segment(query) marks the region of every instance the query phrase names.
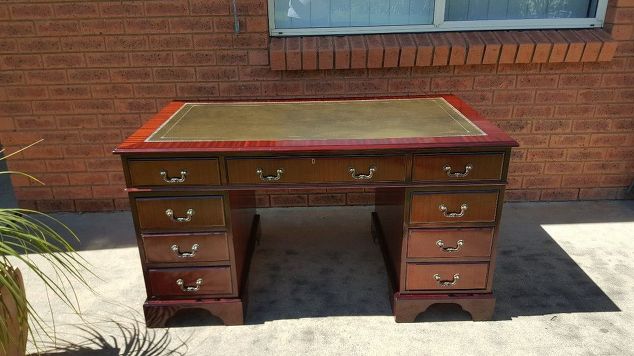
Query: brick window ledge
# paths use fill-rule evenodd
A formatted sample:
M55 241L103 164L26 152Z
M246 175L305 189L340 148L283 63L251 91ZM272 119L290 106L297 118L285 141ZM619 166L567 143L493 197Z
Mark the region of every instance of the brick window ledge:
M487 64L582 62L611 61L616 49L616 43L607 32L601 29L585 29L581 30L546 30L459 32L435 33L327 36L271 38L269 48L271 70L310 70L379 68Z

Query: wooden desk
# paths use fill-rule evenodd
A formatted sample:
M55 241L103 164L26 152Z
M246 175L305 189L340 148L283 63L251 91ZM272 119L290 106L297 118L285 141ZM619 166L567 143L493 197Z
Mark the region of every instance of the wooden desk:
M372 187L376 189L376 211L372 216L372 231L382 248L391 285L393 311L397 322L409 322L433 303L457 303L477 320L491 319L495 300L492 290L496 242L511 147L518 144L453 95L433 97L325 100L193 103L172 102L114 151L121 155L137 234L147 293L144 309L148 327L161 327L180 309L204 308L230 325L243 324L249 266L258 232L259 218L255 213L255 191L271 188Z

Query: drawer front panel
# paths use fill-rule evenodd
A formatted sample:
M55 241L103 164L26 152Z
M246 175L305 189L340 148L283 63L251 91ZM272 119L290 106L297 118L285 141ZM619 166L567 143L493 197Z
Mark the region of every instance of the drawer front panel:
M504 160L504 153L497 153L495 154L451 154L429 155L415 155L413 163L413 181L463 181L486 180L500 180L502 177L502 171Z
M217 232L213 233L206 233L182 235L143 235L143 244L147 263L176 263L199 262L207 262L226 261L230 260L227 233L223 232Z
M409 230L407 245L407 257L412 258L447 258L478 257L489 258L491 254L491 247L494 229L492 228L479 228L470 229L466 228L464 229L413 229Z
M332 157L273 158L227 159L228 179L229 183L239 184L331 183L340 182L355 182L359 183L380 182L404 182L406 178L406 163L405 156L366 156L362 157Z
M222 196L191 196L187 197L137 198L135 201L137 209L138 219L140 229L145 231L152 230L189 231L221 227L225 226L225 221L223 201Z
M449 290L472 289L485 289L486 285L489 265L486 263L462 264L417 264L407 263L406 289L411 291L422 290Z
M498 192L451 191L439 193L435 192L418 192L413 194L410 216L410 223L432 223L475 222L495 222L498 199Z
M220 185L219 163L217 159L174 159L172 160L129 160L128 164L130 175L130 182L131 186L172 186L195 185Z
M188 296L204 295L223 294L231 294L233 291L231 280L231 271L230 267L203 267L199 268L181 268L149 269L149 280L151 288L151 295L159 297Z

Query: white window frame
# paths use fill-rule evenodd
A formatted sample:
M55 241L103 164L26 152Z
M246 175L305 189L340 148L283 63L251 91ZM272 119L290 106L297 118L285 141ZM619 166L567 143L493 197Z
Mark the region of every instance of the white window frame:
M446 0L435 0L433 23L426 25L399 25L365 26L318 28L304 28L284 29L276 28L274 16L275 12L274 5L274 0L268 0L269 26L270 35L282 37L287 36L332 35L357 34L398 33L432 32L449 31L494 30L546 29L581 28L598 28L603 27L605 15L607 10L608 0L598 0L595 18L569 18L535 19L484 20L464 21L444 21L445 6Z

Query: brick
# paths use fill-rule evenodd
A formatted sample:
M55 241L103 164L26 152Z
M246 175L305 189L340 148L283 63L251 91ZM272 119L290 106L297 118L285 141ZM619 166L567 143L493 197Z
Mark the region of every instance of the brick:
M544 163L514 163L509 166L509 175L517 176L518 175L537 175L543 172L544 167Z
M269 55L268 50L249 50L248 53L248 64L251 65L269 65ZM306 55L304 55L303 58L304 64L306 60ZM316 62L316 52L315 54L315 64Z
M42 68L42 61L40 55L7 55L2 58L2 62L0 66L4 66L4 69L17 69Z
M37 200L35 201L37 208L37 210L43 212L47 213L52 212L69 212L75 210L74 201L69 199L64 199L62 200L59 199L55 200Z
M246 51L216 51L217 65L243 65L248 64L248 55Z
M10 37L35 35L35 28L31 22L0 22L0 36L8 38Z
M392 34L385 34L381 36L384 47L383 68L391 68L398 67L399 63L400 49L399 43L396 36Z
M574 87L579 88L592 88L596 87L600 84L601 80L601 75L597 74L596 75L584 74L569 74L571 75L562 74L560 78L559 87L566 88Z
M425 92L429 90L430 86L430 80L426 78L418 78L414 79L389 79L389 92L402 93L409 92L414 93Z
M447 91L464 90L468 90L473 89L474 79L470 77L440 77L436 78L432 78L431 85L432 91Z
M528 103L533 101L534 92L525 90L518 90L514 91L496 91L494 98L494 103L502 104L519 103Z
M270 195L270 207L287 207L304 206L308 206L308 200L307 195L294 194L294 195L287 194L285 195Z
M561 176L555 176L541 175L543 176L528 177L524 177L522 187L525 188L559 188L561 184L561 180L562 180Z
M159 68L154 70L154 76L155 80L160 81L178 81L176 82L190 81L194 80L195 76L194 68Z
M94 159L86 161L86 165L87 171L91 172L100 171L121 171L121 162L118 157L112 158L106 158Z
M196 77L198 80L207 81L230 80L234 80L238 79L238 69L235 67L224 67L214 66L216 67L196 68Z
M507 89L515 87L516 80L516 76L487 75L489 76L479 76L475 77L474 82L474 88L479 89Z
M127 100L123 99L115 100L114 104L116 112L127 112L125 113L134 112L144 112L153 113L157 112L155 102L156 101L148 99L129 99Z
M566 55L568 51L569 43L558 31L552 30L547 31L541 31L552 43L552 47L548 61L548 63L557 63L564 62Z
M219 91L221 96L246 96L250 97L252 96L259 95L261 91L260 83L221 83Z
M126 84L106 84L100 85L92 84L90 88L93 98L125 98L133 96L132 85Z
M111 115L99 115L99 122L101 127L124 128L137 128L141 125L140 119L138 114L125 114L127 115L119 114L115 114Z
M69 145L65 146L63 150L64 154L64 157L78 158L79 157L95 157L104 156L104 152L103 148L99 146L94 144L86 145L72 144L74 145Z
M15 4L10 6L10 11L12 19L17 20L21 20L44 19L49 18L53 16L53 10L50 4Z
M610 130L611 121L603 119L593 119L591 120L574 120L572 130L574 132L601 132Z
M634 74L626 73L620 74L607 74L603 75L603 80L601 86L604 87L629 87L634 80Z
M527 32L514 31L512 34L515 40L518 44L518 48L515 60L515 63L532 63L533 56L535 49L535 44Z
M602 46L602 42L596 37L591 33L595 30L579 30L574 33L585 42L584 50L580 60L582 62L593 62L597 60Z
M209 98L217 96L219 92L218 85L214 83L212 84L177 84L177 91L179 96L183 97L205 97Z
M502 31L496 31L495 34L499 41L502 45L499 58L498 63L502 64L506 64L515 63L516 58L519 45L514 37L513 38L512 32Z
M62 86L49 86L49 93L52 98L91 98L91 93L89 86L73 85L64 85Z
M110 2L104 2L99 4L101 16L108 17L135 17L144 15L144 11L143 2L139 1L127 1L123 2L119 1L112 1Z
M429 66L432 64L433 58L434 47L428 34L415 34L414 37L417 47L417 51L415 65L418 66Z
M269 59L272 70L282 70L286 69L285 41L281 38L271 38L270 43L270 59Z
M58 52L60 49L60 43L59 39L55 38L29 38L27 39L20 39L19 44L19 48L21 53L28 52Z
M17 100L40 99L44 99L48 97L45 87L32 86L28 87L13 87L7 92L6 97L11 100Z
M56 100L58 101L34 101L32 104L33 109L33 113L38 114L63 113L66 113L72 111L72 106L70 102Z
M146 33L150 34L161 33L165 33L169 32L169 24L168 19L162 18L138 18L134 19L126 19L124 22L125 29L127 34L142 34Z
M170 28L172 33L193 33L197 32L208 33L213 33L214 31L213 17L177 17L175 18L170 18L169 21ZM221 31L215 31L218 32L223 32Z
M80 27L78 21L46 21L44 22L37 22L36 27L37 32L39 35L50 36L61 36L76 35L81 33Z
M597 200L616 199L622 189L616 188L582 188L579 192L579 200Z
M540 190L509 190L505 192L505 201L535 201L539 200L540 194Z
M269 38L268 34L260 34L262 33L254 34L249 34L241 33L233 36L233 48L259 48L264 49L268 48ZM298 38L298 40L302 40Z
M596 147L600 147L621 146L627 144L631 139L630 135L626 134L611 134L613 133L607 134L600 133L596 134L592 134L590 141L591 146Z
M302 82L268 82L266 83L262 83L262 94L266 96L271 96L273 97L283 95L283 96L294 95L299 95L303 94L304 86Z
M600 175L589 175L585 174L583 175L578 175L564 176L562 180L562 187L573 187L577 188L582 187L594 187L599 186L602 178Z
M308 206L325 206L346 205L346 194L308 194Z
M535 97L535 103L572 103L576 102L577 92L576 90L537 90Z
M91 212L108 211L112 211L114 208L114 203L112 199L92 199L88 200L75 200L75 207L78 212Z
M230 14L230 9L229 2L223 1L196 0L195 0L190 0L190 10L193 15L226 15Z
M624 117L631 116L634 111L634 103L628 103L624 104L607 104L598 106L594 114L598 117L607 117L611 118L616 117Z
M514 118L548 118L552 116L554 111L552 106L528 105L516 105L514 109L514 115L513 113Z
M582 161L597 160L601 160L605 158L606 154L606 150L602 148L585 148L581 149L571 149L567 150L566 160L571 161Z
M131 35L127 36L116 36L106 37L105 40L106 47L108 50L121 51L144 50L148 48L148 41L146 36L136 35Z
M188 49L193 48L193 41L191 36L187 35L156 35L154 36L149 36L149 48L156 50Z
M143 52L139 53L131 53L129 54L131 66L136 66L145 67L150 66L165 66L172 65L173 62L172 57L172 53L166 52Z
M85 53L85 57L87 66L94 67L122 67L128 65L128 56L124 53L110 52L108 53Z
M85 35L106 35L125 34L125 26L123 20L117 19L93 19L91 20L82 20L79 25L81 33Z
M497 122L495 125L502 129L506 132L510 134L517 133L531 133L532 123L533 122L524 120L523 121L517 120L510 121L505 121Z
M589 136L585 135L553 135L551 137L549 146L554 148L569 147L580 147L587 146L589 142Z
M558 105L556 107L554 117L574 117L581 118L592 117L594 113L595 109L595 105Z
M399 55L398 66L403 67L411 67L415 65L415 63L417 48L416 43L412 35L408 34L398 35L397 39L399 43L400 51ZM361 66L357 68L362 68Z
M235 20L231 17L217 17L213 19L213 24L214 32L223 32L227 33L231 32L236 33L236 25ZM262 32L264 31L252 31L247 28L247 23L245 18L238 18L239 33ZM268 30L268 21L265 28ZM253 26L255 22L251 21L251 25ZM257 18L250 18L253 19L259 19Z
M485 51L485 44L483 40L476 33L472 32L464 32L462 34L466 40L467 48L467 52L466 59L465 63L469 65L474 65L482 63Z
M124 186L112 185L114 186L108 185L97 185L91 187L92 191L93 198L123 198L127 197L127 193L125 190Z
M341 80L321 80L317 81L307 81L305 85L306 94L316 95L314 94L340 94L346 92L346 85L345 81Z
M613 124L612 126L615 132L616 131L634 131L634 119L633 119L627 118L629 119L617 119L613 120Z
M541 192L540 200L553 201L563 201L576 200L578 196L578 189L546 189Z
M116 211L130 211L130 203L129 199L125 198L126 199L114 199L115 208L113 209Z
M588 173L590 174L594 173L599 174L622 173L629 173L624 162L586 162L584 165L584 173Z
M450 48L451 44L447 38L441 33L430 33L429 37L433 46L434 46L433 57L431 65L434 66L445 66L448 64L450 56Z
M557 86L558 79L559 75L519 75L517 78L517 88L553 88Z
M0 114L9 114L7 115L16 114L24 114L32 112L32 107L30 103L20 102L0 102ZM3 140L7 140L4 137Z
M176 94L175 86L172 84L162 84L154 83L152 84L138 84L134 85L134 94L138 97L169 97L173 98Z
M301 45L302 51L302 70L316 70L318 67L318 60L317 41L317 37L305 37L301 39L302 43Z
M387 91L387 87L388 81L384 79L374 79L370 80L360 80L356 81L348 80L348 88L349 92L356 93L379 93Z
M535 46L533 54L532 63L547 63L550 56L553 44L542 31L529 31L525 33L530 37L531 40L535 42Z
M47 160L46 165L47 171L52 172L78 172L86 170L85 161L78 159L65 159L63 160Z
M350 56L351 58L350 50L350 46L346 37L335 37L334 41L335 51L335 69L346 69L350 68Z
M301 52L301 43L300 38L295 37L291 38L286 38L286 70L300 70L302 65Z
M110 82L110 75L108 70L102 69L79 69L77 70L68 70L67 73L69 82L74 83L87 83Z
M57 124L60 129L68 129L91 128L96 128L98 125L97 121L96 116L92 115L74 115L68 116L56 117Z
M81 67L85 66L85 62L84 58L82 54L74 53L69 53L67 54L51 54L43 55L43 59L46 67L51 68L72 68Z
M4 72L0 72L0 84L23 84L24 80L25 77L24 72L18 71L12 72L6 71L2 71Z
M542 120L538 121L535 121L533 127L533 132L540 133L555 133L568 132L571 130L572 122L569 120Z
M540 147L548 147L549 140L550 136L548 135L540 135L533 134L529 135L514 135L515 140L519 143L521 147L535 148Z
M482 64L497 64L501 53L502 48L502 44L499 39L495 36L494 32L488 31L483 32L479 32L478 35L485 45L485 50L483 55Z
M376 35L365 36L366 40L366 44L368 51L367 68L383 68L383 55L384 49L383 42L380 35Z
M97 113L112 112L114 109L113 103L111 100L101 99L95 99L91 100L82 100L74 101L73 104L74 111L78 113Z
M544 174L560 174L564 175L571 174L578 174L582 172L583 168L583 163L579 162L552 162L550 163L546 163L544 167Z
M80 2L74 2L72 3L53 4L53 8L56 17L61 18L65 18L94 17L98 16L99 12L98 3Z
M189 11L188 1L184 0L153 0L153 1L145 3L145 13L149 16L170 16L187 15Z
M61 47L63 51L76 52L92 51L105 50L105 44L102 38L96 37L70 37L66 38L61 38Z
M331 39L324 37L318 37L318 69L334 69L334 45Z
M529 151L527 155L527 161L555 161L564 160L565 154L565 150L561 149L535 149Z
M52 188L46 187L31 187L27 188L23 187L14 191L16 199L21 200L27 200L48 199L53 199Z
M569 42L569 45L564 62L580 62L585 46L585 42L574 33L576 32L563 30L558 32Z
M281 79L281 73L276 71L272 71L266 67L240 67L239 76L241 80L277 80Z

